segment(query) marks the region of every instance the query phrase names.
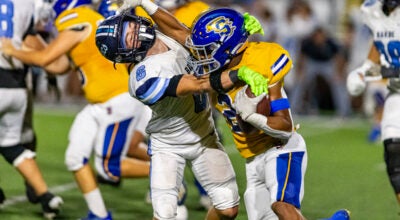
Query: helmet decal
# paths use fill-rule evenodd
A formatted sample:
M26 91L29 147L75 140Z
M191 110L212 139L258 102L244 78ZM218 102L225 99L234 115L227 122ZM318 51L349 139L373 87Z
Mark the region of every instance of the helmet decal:
M210 21L206 26L206 32L209 33L213 32L220 35L221 36L225 35L226 36L226 40L230 38L233 34L236 28L237 27L233 26L233 22L231 21L227 18L223 16L220 16Z

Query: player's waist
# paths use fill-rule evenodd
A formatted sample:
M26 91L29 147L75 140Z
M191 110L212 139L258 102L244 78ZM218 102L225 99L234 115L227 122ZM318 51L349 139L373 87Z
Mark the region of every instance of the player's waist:
M26 70L22 69L15 69L17 70L10 69L6 69L0 68L0 88L25 88L26 86L25 75L26 77Z

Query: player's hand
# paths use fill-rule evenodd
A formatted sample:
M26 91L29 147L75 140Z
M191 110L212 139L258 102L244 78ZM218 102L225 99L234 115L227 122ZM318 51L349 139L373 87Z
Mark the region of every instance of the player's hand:
M119 9L120 12L125 10L129 8L133 8L137 6L140 6L142 2L142 0L123 0L122 3L121 7Z
M258 19L246 12L246 13L243 14L244 19L244 23L246 31L249 32L250 35L257 33L264 35L264 31Z
M263 76L257 72L251 69L246 66L242 66L238 71L238 78L243 81L250 86L251 90L255 96L259 96L263 93L268 94L268 79Z
M256 112L257 106L257 105L266 95L266 93L262 93L262 94L253 98L248 97L245 92L248 86L249 85L245 85L242 89L238 91L235 97L234 106L236 110L236 111L240 116L242 119L246 121L248 117L252 114Z
M0 48L3 54L5 55L12 56L12 53L15 49L15 47L14 47L10 38L1 38L0 40L1 44Z
M363 75L357 71L353 71L348 75L347 79L346 84L348 92L353 96L357 96L359 95L365 90L366 86L366 82Z

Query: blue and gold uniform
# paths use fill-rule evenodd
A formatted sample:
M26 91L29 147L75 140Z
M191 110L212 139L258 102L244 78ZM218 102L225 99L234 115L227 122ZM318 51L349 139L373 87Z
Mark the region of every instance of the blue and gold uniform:
M243 56L239 64L230 70L236 70L243 66L246 66L259 73L269 79L269 85L272 86L283 79L286 74L288 74L293 64L287 51L279 45L275 43L259 42L250 42L243 53ZM236 117L236 111L232 105L237 92L245 85L243 84L238 84L226 94L216 94L213 98L215 106L224 116L231 129L234 139L235 144L240 153L245 159L259 154L280 143L277 139L271 137L260 130L254 133L244 133L239 126Z
M86 99L91 103L103 103L111 98L128 91L128 80L129 76L126 67L122 64L117 64L115 69L110 61L103 57L96 47L95 42L95 34L98 23L104 19L100 14L88 7L77 7L63 12L58 16L55 22L56 27L59 32L69 29L74 30L80 30L88 28L91 30L87 38L74 47L68 54L74 63L79 69L83 91L84 91Z

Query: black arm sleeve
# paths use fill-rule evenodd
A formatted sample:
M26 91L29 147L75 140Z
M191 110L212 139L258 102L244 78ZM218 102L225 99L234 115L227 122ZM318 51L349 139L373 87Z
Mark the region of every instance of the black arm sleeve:
M168 86L163 96L164 97L169 96L173 97L177 97L176 93L177 87L179 82L183 76L184 75L176 75L171 78Z

